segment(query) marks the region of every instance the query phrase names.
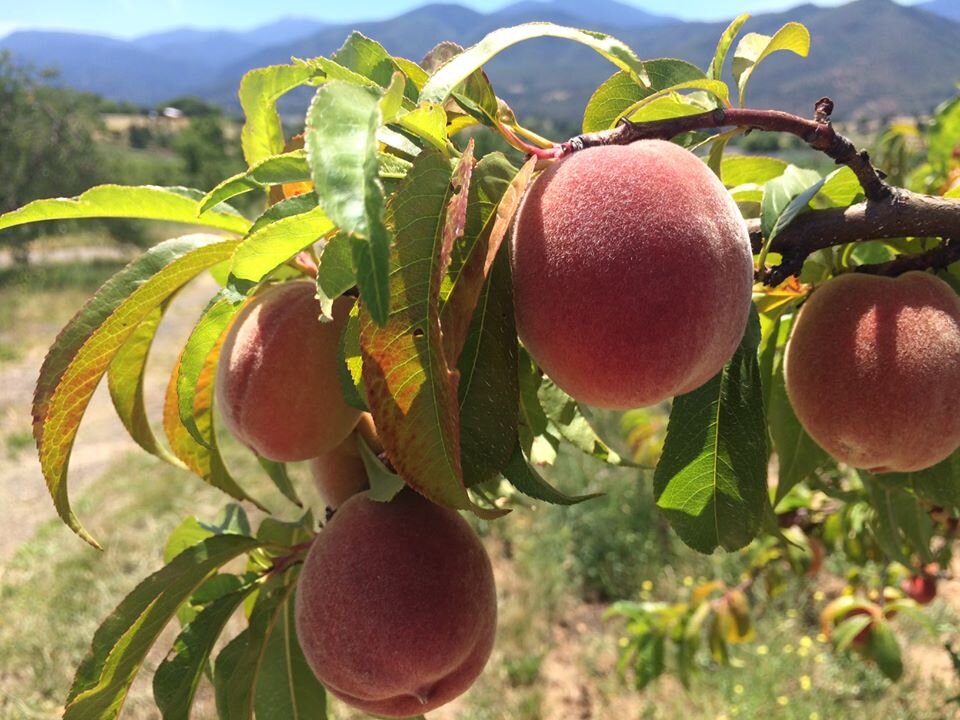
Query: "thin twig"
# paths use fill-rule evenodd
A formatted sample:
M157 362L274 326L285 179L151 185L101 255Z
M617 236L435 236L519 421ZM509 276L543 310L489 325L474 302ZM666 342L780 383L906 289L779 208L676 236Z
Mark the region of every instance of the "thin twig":
M627 144L643 139L669 139L685 132L733 126L792 134L802 139L811 147L829 156L838 164L847 165L856 175L868 200L880 201L888 198L894 190L883 181L881 174L871 165L867 151L859 151L849 139L836 132L829 118L834 106L830 98L822 98L815 104L815 119L811 120L782 111L739 108L719 108L699 114L638 123L624 120L616 127L609 130L579 135L557 147L553 157L560 157L589 147Z

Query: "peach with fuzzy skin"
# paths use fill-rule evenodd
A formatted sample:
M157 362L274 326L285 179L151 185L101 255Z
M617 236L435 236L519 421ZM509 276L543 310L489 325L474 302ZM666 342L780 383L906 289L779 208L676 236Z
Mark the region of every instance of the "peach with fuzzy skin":
M293 281L270 287L249 301L232 323L221 351L216 380L217 406L225 425L239 440L265 458L283 462L307 460L333 449L349 435L357 423L360 411L346 405L338 378L337 353L339 339L353 301L350 297L334 301L333 322L322 323L318 320L320 309L312 281Z
M322 500L328 508L336 509L354 495L368 489L368 479L365 466L361 457L358 443L359 428L334 449L309 461L309 468Z
M799 313L785 356L785 380L789 399L800 422L813 439L833 457L852 466L878 472L906 472L924 469L948 457L960 444L960 298L944 281L923 272L910 272L896 278L859 274L845 275L832 279L814 291Z
M305 657L319 680L331 693L355 708L382 717L408 717L431 711L465 692L484 668L494 643L497 611L495 585L490 561L478 537L458 513L430 502L408 489L388 503L375 502L362 492L344 503L314 541L302 568L296 596L296 630Z
M699 158L673 143L649 139L624 146L603 146L579 151L551 165L530 187L518 212L511 252L518 333L536 362L562 388L577 400L596 406L619 409L644 406L696 389L722 369L742 339L751 302L753 263L747 228L738 208L719 180Z

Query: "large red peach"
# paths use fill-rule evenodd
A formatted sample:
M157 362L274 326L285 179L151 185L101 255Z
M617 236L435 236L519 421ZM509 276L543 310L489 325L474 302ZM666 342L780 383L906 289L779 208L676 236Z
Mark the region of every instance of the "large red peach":
M786 352L784 371L788 396L800 422L812 438L833 457L852 466L878 472L907 472L926 468L948 457L960 444L960 298L944 281L923 272L909 272L897 278L860 274L841 275L814 291L799 313Z
M751 302L753 263L747 228L738 208L719 180L696 156L672 143L651 139L624 146L603 146L579 151L551 165L530 187L519 210L511 246L515 307L519 337L542 369L574 399L597 406L621 409L644 406L697 388L721 370L742 339Z
M388 503L375 502L362 492L344 503L314 541L302 568L296 596L296 629L304 655L317 677L331 693L352 706L380 717L407 717L425 713L452 700L469 688L485 666L494 642L497 611L495 585L490 561L478 537L458 513L430 502L408 489Z
M337 359L338 341L354 299L345 297L334 302L332 323L319 322L320 309L313 282L293 281L269 287L251 300L238 314L228 332L221 351L216 380L217 406L225 425L239 440L265 458L277 461L307 460L329 451L344 441L356 425L360 412L346 404L338 378Z

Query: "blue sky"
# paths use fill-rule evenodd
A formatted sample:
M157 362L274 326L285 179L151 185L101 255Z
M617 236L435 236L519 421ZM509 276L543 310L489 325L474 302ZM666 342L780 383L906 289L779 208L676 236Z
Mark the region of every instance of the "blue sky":
M352 0L348 3L319 0L285 0L279 4L257 0L98 0L92 3L75 0L0 0L0 37L16 29L56 29L98 33L128 38L177 27L225 28L244 30L284 17L311 17L326 21L342 23L359 20L387 18L423 4L427 0ZM713 20L730 18L740 13L780 10L799 4L803 0L689 0L681 3L676 0L621 0L651 12L689 19ZM514 0L458 0L463 4L482 12L491 11L509 4ZM818 4L842 4L843 0L818 0ZM916 0L899 0L909 5Z

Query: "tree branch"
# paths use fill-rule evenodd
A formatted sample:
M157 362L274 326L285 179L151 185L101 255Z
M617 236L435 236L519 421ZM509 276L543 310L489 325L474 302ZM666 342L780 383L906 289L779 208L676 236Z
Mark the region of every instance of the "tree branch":
M773 239L770 250L783 256L782 264L765 272L764 283L770 285L777 285L791 275L799 273L805 259L811 253L827 247L865 240L911 236L951 238L960 238L960 201L920 194L897 188L885 200L863 202L844 208L809 211L797 217ZM941 267L959 258L957 249L951 243L949 252L943 251L933 255L924 254L924 267ZM754 252L758 252L762 242L759 220L749 220L748 225ZM898 274L897 267L909 268L906 259L899 265L888 268L882 272Z
M699 114L639 123L624 120L616 127L609 130L579 135L558 146L553 157L562 157L576 151L595 146L628 144L641 139L669 139L685 132L733 126L793 134L803 140L814 149L851 168L856 175L868 199L879 201L889 197L894 190L882 180L882 175L871 165L867 151L858 151L851 141L835 131L829 119L834 103L828 98L821 98L815 105L815 120L809 120L783 111L736 108L720 108Z

